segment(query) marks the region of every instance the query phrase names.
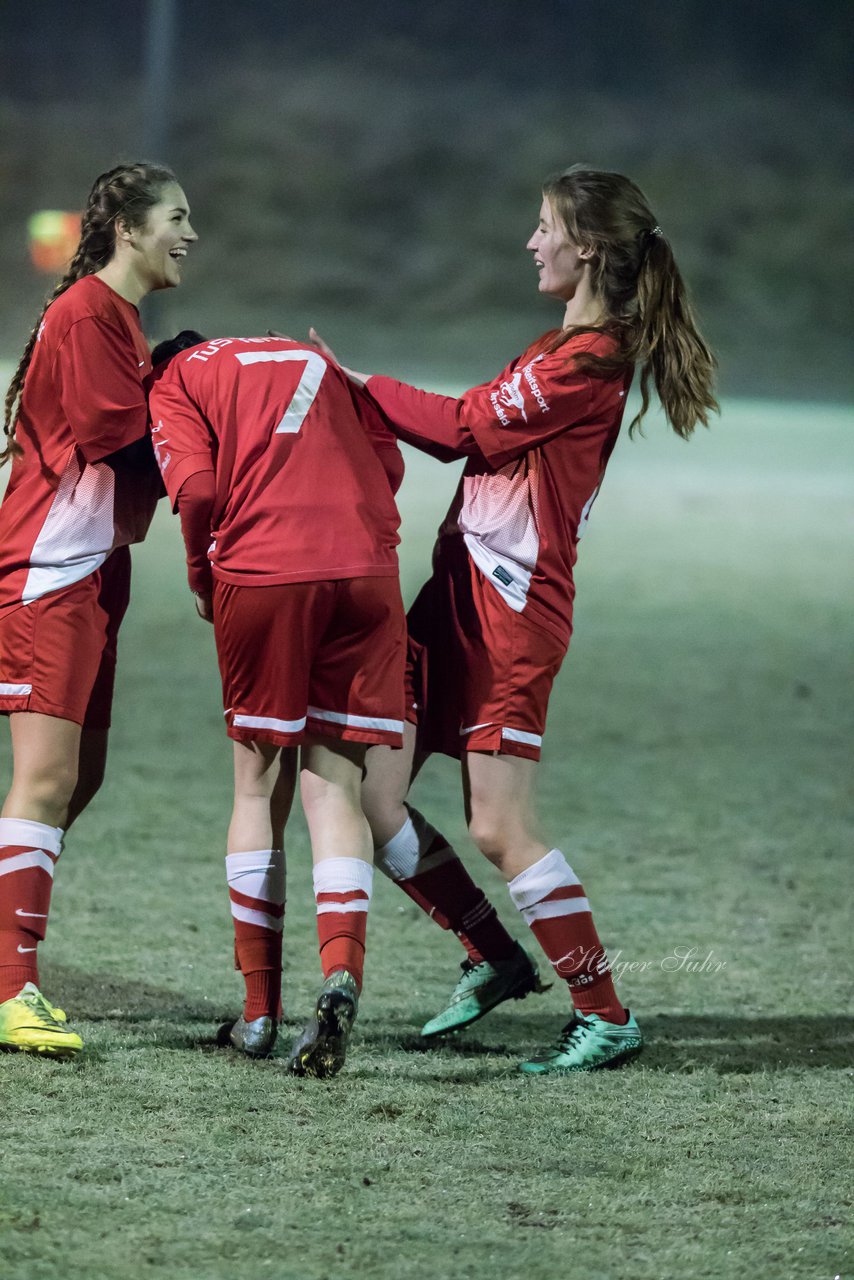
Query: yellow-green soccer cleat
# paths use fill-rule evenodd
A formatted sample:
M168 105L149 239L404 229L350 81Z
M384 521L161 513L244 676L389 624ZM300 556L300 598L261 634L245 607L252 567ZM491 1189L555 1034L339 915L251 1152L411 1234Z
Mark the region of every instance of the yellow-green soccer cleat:
M28 1052L58 1057L74 1057L84 1046L81 1037L67 1026L65 1013L51 1005L33 983L28 982L17 996L0 1004L0 1050Z
M520 1064L520 1070L528 1075L563 1074L594 1070L600 1068L618 1066L640 1052L643 1045L643 1037L633 1016L629 1012L627 1024L621 1025L607 1022L598 1015L577 1013L572 1021L563 1028L554 1047Z

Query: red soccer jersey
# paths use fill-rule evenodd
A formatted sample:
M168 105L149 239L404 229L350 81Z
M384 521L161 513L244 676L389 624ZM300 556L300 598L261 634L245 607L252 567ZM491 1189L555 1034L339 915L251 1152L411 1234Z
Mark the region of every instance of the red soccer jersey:
M208 553L215 578L239 585L261 585L397 574L398 517L391 484L381 457L390 451L400 458L396 445L367 396L361 409L343 373L317 352L281 338L224 338L182 352L154 374L149 395L155 451L174 508L182 485L193 473L215 471L216 497L211 517L212 544Z
M466 392L459 400L423 392L386 377L370 377L366 387L399 436L440 454L470 455L454 501L440 531L440 537L462 536L474 562L512 609L527 615L567 643L570 637L576 548L618 434L632 371L612 379L592 378L576 370L572 356L583 351L612 354L615 342L605 335L585 333L548 352L555 333L546 334L491 381Z
M100 566L113 548L143 539L152 518L159 489L157 472L118 475L102 459L146 435L147 412L142 380L150 368L150 356L136 309L94 275L78 280L46 309L24 384L15 435L24 452L14 460L9 483L0 511L0 608L16 607L83 578Z

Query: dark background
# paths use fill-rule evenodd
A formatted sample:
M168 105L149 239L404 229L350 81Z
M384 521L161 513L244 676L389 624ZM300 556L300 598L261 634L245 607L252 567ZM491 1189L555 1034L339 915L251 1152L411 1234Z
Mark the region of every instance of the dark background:
M92 2L4 6L0 54L0 181L2 207L0 357L17 358L49 282L29 266L25 222L37 208L80 208L94 175L120 160L157 157L173 165L189 197L201 240L185 266L185 282L148 320L160 332L189 324L212 334L261 332L271 323L296 334L315 321L352 359L437 370L450 376L484 376L557 318L555 308L539 298L524 245L533 226L543 177L578 160L627 172L643 187L689 282L705 332L720 356L723 392L843 400L853 394L851 296L854 279L854 125L850 71L854 5L779 1L578 4L577 0L501 0L481 5L435 0L425 7L372 0L312 7L283 3L176 0L175 58L168 88L146 105L145 56L149 4ZM169 131L156 137L161 114Z

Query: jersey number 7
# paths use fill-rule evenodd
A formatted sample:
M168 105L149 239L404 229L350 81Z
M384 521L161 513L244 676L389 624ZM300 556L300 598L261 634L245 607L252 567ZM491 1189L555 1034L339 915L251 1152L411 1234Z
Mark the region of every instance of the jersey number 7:
M246 365L269 362L305 362L305 367L286 411L275 429L276 433L297 434L314 401L327 366L326 361L315 351L290 349L283 351L265 351L237 353L236 357L241 364Z

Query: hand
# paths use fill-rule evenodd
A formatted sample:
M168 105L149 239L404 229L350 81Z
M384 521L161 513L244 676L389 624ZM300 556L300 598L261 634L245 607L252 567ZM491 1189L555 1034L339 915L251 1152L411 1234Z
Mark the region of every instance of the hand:
M309 330L309 339L327 359L336 364L354 384L363 387L370 375L357 372L341 364L333 351L312 326Z
M332 349L322 338L313 326L309 328L309 339L313 345L317 347L321 354L340 367L343 367Z
M203 620L212 624L214 620L213 611L213 600L211 592L193 592L194 599L197 613Z

